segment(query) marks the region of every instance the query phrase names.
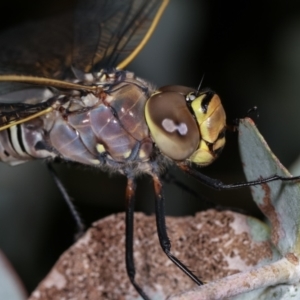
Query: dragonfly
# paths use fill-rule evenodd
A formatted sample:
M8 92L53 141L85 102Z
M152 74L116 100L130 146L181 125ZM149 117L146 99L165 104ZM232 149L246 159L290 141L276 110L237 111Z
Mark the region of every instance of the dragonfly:
M198 169L212 163L220 154L225 144L226 115L219 96L212 90L173 85L158 88L124 68L135 58L150 38L168 4L168 0L78 0L70 12L27 23L4 31L0 35L0 161L15 165L35 159L41 159L49 161L58 160L77 163L110 172L117 172L127 177L125 218L126 226L125 257L127 273L132 284L143 299L151 299L135 279L135 273L133 241L134 211L136 180L142 173L152 177L155 194L155 209L158 237L163 251L172 262L198 285L204 284L185 264L172 254L171 245L166 228L162 176L173 164L205 185L218 190L232 189L256 185L276 180L291 181L300 177L287 178L276 175L255 181L227 184L202 174ZM68 200L60 181L55 177L58 185L64 196Z

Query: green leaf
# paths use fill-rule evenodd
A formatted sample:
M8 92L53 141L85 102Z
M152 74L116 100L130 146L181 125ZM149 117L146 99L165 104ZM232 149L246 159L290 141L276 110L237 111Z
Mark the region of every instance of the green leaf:
M270 223L272 231L272 242L283 256L292 253L299 257L300 251L299 237L300 227L300 182L288 182L276 181L270 183L259 185L251 188L253 199L264 214L268 219ZM244 119L240 121L239 134L239 142L240 152L245 174L248 181L263 178L269 177L276 174L289 177L290 175L286 168L283 166L272 152L266 142L258 131L252 120L248 119Z

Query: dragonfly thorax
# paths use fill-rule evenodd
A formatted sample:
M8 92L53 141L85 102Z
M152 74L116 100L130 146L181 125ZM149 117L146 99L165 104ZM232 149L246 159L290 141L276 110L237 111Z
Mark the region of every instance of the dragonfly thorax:
M162 156L160 161L173 161L177 162L190 161L200 165L210 164L218 155L225 143L225 113L218 95L209 90L199 92L190 88L179 86L166 86L156 91L152 85L129 72L116 70L108 73L104 70L94 76L94 81L89 80L75 83L83 86L83 90L70 90L61 94L57 92L48 100L43 100L34 104L24 103L24 115L39 111L39 106L47 107L47 113L12 126L0 133L0 140L1 150L0 159L11 164L15 164L35 158L52 158L59 157L64 160L76 162L97 167L107 166L122 170L129 166L137 165L140 172L151 172L151 162L159 160L158 156Z

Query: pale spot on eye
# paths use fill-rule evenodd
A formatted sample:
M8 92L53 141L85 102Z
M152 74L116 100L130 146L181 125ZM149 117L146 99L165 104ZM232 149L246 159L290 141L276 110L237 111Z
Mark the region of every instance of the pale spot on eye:
M171 133L175 131L179 131L177 132L181 135L186 135L188 131L187 125L185 123L181 123L178 125L175 124L173 120L169 119L165 119L162 121L162 125L163 127L166 131Z

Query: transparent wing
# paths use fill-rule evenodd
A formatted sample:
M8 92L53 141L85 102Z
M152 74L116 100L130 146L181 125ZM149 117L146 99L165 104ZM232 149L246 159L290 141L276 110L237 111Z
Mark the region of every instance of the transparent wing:
M70 73L72 47L73 45L73 20L71 11L60 15L57 15L36 21L23 23L16 27L12 28L0 33L0 74L25 75L29 75L62 79L68 77ZM6 94L16 90L31 88L32 86L25 84L7 82L0 84L0 95Z
M79 3L75 16L75 37L74 66L86 72L93 71L97 71L103 68L115 67L127 58L139 45L149 30L161 8L164 9L168 1L162 0L134 0L122 1L100 0L87 0Z
M151 27L161 7L167 5L167 0L79 0L76 4L72 4L65 12L22 24L0 33L0 74L29 75L59 79L63 80L74 77L71 67L87 72L95 72L103 68L115 67L123 61L139 46ZM29 88L30 84L8 83L0 83L0 95L16 90ZM122 67L126 65L123 62Z

